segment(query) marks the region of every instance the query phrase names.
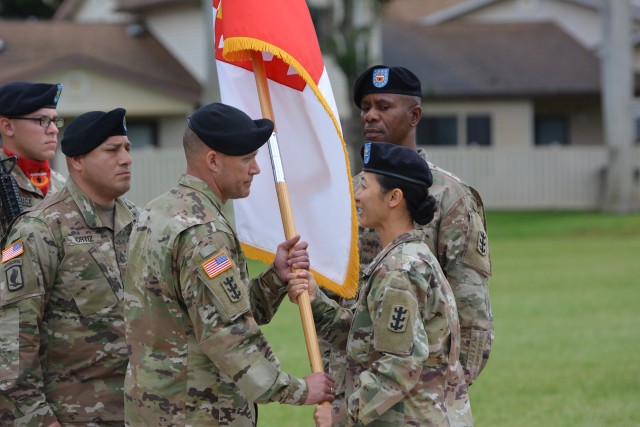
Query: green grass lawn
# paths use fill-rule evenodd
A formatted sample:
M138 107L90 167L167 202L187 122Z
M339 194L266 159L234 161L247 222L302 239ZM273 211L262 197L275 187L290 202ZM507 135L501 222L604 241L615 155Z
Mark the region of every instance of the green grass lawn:
M495 322L496 338L488 366L470 390L475 426L559 427L640 426L640 314L640 215L622 216L572 212L516 213L491 212L487 215L494 274L490 281L491 298ZM303 377L310 371L297 307L286 300L272 323L263 329L286 371ZM271 404L260 406L259 427L312 426L312 408Z

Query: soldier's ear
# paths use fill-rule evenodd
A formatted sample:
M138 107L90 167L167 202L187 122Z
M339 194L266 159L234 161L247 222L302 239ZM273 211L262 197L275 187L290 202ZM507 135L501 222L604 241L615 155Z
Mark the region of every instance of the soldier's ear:
M389 207L396 207L403 199L403 194L402 190L398 188L395 188L387 193L389 198L388 201Z
M207 150L205 156L205 163L207 168L210 172L215 173L220 170L221 162L221 155L217 152L213 150Z
M71 172L80 172L83 168L83 160L84 156L82 155L78 155L80 156L68 156L66 157L67 161L67 167L70 173Z
M422 115L422 108L420 104L419 103L414 105L413 105L410 110L410 123L412 127L417 127L421 119Z
M13 136L14 132L14 127L13 122L9 119L5 117L0 117L0 134L8 136Z

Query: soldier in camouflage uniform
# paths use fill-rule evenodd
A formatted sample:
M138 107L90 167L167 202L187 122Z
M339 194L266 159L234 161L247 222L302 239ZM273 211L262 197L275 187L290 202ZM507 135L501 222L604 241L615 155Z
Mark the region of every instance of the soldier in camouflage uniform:
M120 196L129 190L131 161L123 108L107 112L90 112L79 116L71 124L61 142L70 175L64 188L18 218L4 239L0 277L0 394L17 406L15 426L123 426L123 388L127 357L124 333L123 280L127 264L128 238L137 214L136 207Z
M0 133L3 145L0 155L0 160L4 160L11 156L18 156L18 162L11 172L16 181L21 202L24 209L30 208L47 195L59 191L64 185L65 180L63 176L50 168L49 161L55 156L58 130L64 123L63 118L58 118L55 110L62 90L62 84L54 84L19 82L11 82L0 87ZM0 204L0 238L4 235L9 225Z
M464 183L454 175L429 162L434 184L429 191L436 199L439 204L433 221L424 226L415 226L424 231L425 241L438 260L456 297L462 340L460 358L468 385L474 381L487 363L493 339L493 320L489 298L488 279L492 273L484 209L481 198L477 191ZM354 101L361 110L361 121L366 141L391 143L416 150L427 161L427 153L416 146L416 127L422 116L420 81L412 72L404 68L379 65L368 69L360 75L354 86ZM360 253L361 265L365 268L382 249L375 230L360 228ZM354 192L358 189L361 179L360 175L354 177Z
M310 293L316 327L322 335L331 339L330 344L338 348L346 348L345 402L333 412L325 406L319 406L314 416L318 425L391 427L407 425L416 426L469 426L473 424L464 375L459 359L460 343L460 330L453 293L436 259L423 239L422 232L414 228L414 222L424 225L434 217L436 201L427 191L432 182L432 176L427 165L414 150L385 143L366 143L363 149L364 169L361 188L355 193L361 225L377 229L384 248L365 269L354 309L343 308L312 286ZM300 289L297 278L290 280L290 297L295 299Z
M286 293L284 282L292 268L309 268L306 243L298 243L298 236L278 246L275 263L258 277L250 281L245 258L230 218L223 207L227 201L248 196L252 179L260 170L255 159L258 150L272 134L273 123L267 119L253 120L236 108L216 103L201 107L189 117L183 140L187 162L187 173L180 178L178 185L146 206L131 236L129 269L125 283L125 310L127 343L130 351L130 361L125 383L126 423L131 426L256 426L258 403L312 404L332 399L334 381L324 373L314 373L303 380L282 371L278 361L258 326L269 321Z

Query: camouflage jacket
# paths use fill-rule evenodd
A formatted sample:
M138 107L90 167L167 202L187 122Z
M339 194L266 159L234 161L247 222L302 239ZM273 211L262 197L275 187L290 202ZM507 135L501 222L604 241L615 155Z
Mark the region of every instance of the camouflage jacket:
M16 165L11 172L16 181L21 202L24 209L26 210L32 207L45 197L42 193ZM65 178L59 173L51 169L50 187L46 196L52 195L64 187L65 183ZM5 234L9 225L5 219L4 212L0 203L0 238ZM0 150L0 161L9 157L1 150Z
M391 427L404 425L419 426L468 426L473 424L463 370L459 362L460 332L454 296L437 261L423 240L420 230L413 230L398 237L386 246L364 271L362 283L354 309L345 309L319 292L312 306L316 325L323 337L337 347L346 348L347 357L345 383L346 408L337 411L338 425Z
M480 197L476 190L466 185L457 177L429 162L433 177L433 184L429 191L438 201L436 214L431 222L423 226L415 224L416 228L424 230L425 241L437 259L452 289L456 299L461 330L461 343L460 359L469 385L474 381L487 363L494 335L492 314L489 299L488 278L491 274L491 266L484 208ZM371 262L381 249L379 239L374 229L359 229L359 244L361 265L363 269ZM354 177L354 192L360 187L362 173ZM422 150L417 151L427 161L426 153Z
M62 190L19 217L8 233L2 259L2 273L0 279L1 333L0 393L16 405L16 425L46 426L57 419L60 423L93 423L123 421L123 386L127 357L124 334L123 297L123 276L126 271L128 240L137 212L134 206L123 198L116 199L114 229L104 226L92 201L69 179Z
M131 258L125 285L125 308L127 343L131 354L125 382L125 411L127 424L133 426L254 426L256 421L254 403L278 402L301 405L306 399L307 387L305 382L282 371L277 360L257 324L269 321L287 292L272 267L250 282L245 258L232 225L225 217L222 204L205 182L184 174L176 187L152 201L145 207L131 237L130 248Z

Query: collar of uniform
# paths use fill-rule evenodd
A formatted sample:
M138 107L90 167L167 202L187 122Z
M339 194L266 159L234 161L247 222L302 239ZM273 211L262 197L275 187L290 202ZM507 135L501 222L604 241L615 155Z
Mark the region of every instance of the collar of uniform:
M233 205L231 200L224 204L221 201L209 186L205 182L198 178L184 173L179 180L179 184L193 189L201 193L212 202L218 211L227 222L232 229L235 230L235 221L233 211Z
M410 241L420 241L424 240L424 231L417 229L413 229L397 237L391 242L385 246L382 250L366 268L363 273L364 275L369 276L377 266L386 256L389 252L402 243Z
M421 148L417 148L417 151L420 156L426 161L429 162L428 154L425 150Z
M70 176L65 185L69 193L78 207L79 211L87 225L91 228L107 227L102 222L98 214L94 203L75 183ZM116 201L116 209L114 221L115 235L123 228L134 221L133 215L124 205L119 197Z
M222 211L222 203L215 193L213 191L205 182L198 178L187 174L183 174L179 180L179 184L193 189L201 193L207 197L216 207L220 211Z

